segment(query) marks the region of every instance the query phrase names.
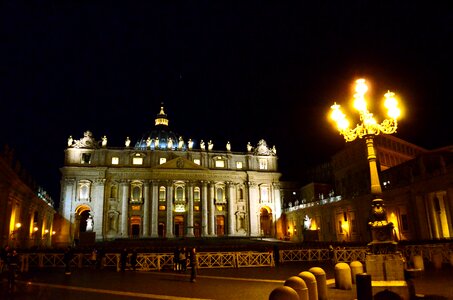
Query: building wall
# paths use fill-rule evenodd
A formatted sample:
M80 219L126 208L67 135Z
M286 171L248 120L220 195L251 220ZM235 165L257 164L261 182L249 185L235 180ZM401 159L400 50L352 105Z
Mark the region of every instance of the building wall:
M395 239L402 240L431 239L451 238L453 233L452 228L453 205L452 201L453 178L453 153L451 147L429 151L396 138L388 136L378 137L375 147L378 159L381 183L388 221L394 223ZM333 156L330 162L335 183L329 193L314 184L308 184L300 188L300 198L289 202L285 201L283 210L287 224L286 228L298 228L297 233L291 231L291 239L297 241L305 240L301 229L305 220L316 220L309 222L318 231L319 240L326 241L370 242L371 238L368 223L371 209L370 180L366 148L361 140L346 146L343 150ZM303 199L308 195L314 195L314 199L311 203ZM386 164L381 163L380 159L386 159Z
M153 238L237 236L282 236L282 226L278 223L281 216L281 199L279 181L281 175L277 170L277 157L274 150L269 148L263 140L246 152L239 152L198 149L137 149L133 147L111 148L99 146L90 133L80 140L71 142L65 152L65 164L61 171L62 176L60 213L71 226L67 239L68 243L79 240L85 232L94 232L96 240L106 240L120 238ZM93 141L84 144L88 135ZM92 221L92 226L86 227ZM238 162L243 163L240 168Z
M30 176L26 172L14 158L11 151L5 148L4 152L0 154L0 245L3 247L7 245L18 248L41 247L50 247L52 243L53 230L53 218L55 213L52 200L46 196L44 191L31 182Z

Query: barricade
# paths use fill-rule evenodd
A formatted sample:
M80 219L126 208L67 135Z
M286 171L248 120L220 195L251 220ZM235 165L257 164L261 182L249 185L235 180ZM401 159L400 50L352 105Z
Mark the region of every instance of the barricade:
M337 263L335 266L335 284L336 288L345 290L349 290L352 289L352 284L351 271L350 266L346 263Z
M300 273L299 272L298 276L303 279L306 284L308 289L309 299L312 300L318 300L317 282L315 277L311 272L307 271L304 271Z
M364 273L363 264L359 261L354 261L350 263L351 273L352 279L352 283L355 284L356 282L356 275L362 273Z
M322 268L318 267L313 267L308 270L310 271L315 277L317 284L318 299L321 300L326 300L328 299L327 292L327 282L326 273Z
M304 280L298 276L292 276L285 281L284 286L287 286L293 288L297 293L299 297L299 300L309 300L308 288Z
M276 287L269 295L269 300L299 300L299 298L298 294L293 288L286 286Z

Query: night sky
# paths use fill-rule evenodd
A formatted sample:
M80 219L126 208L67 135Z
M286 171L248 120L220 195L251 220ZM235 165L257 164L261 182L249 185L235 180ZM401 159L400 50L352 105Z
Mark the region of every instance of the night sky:
M56 1L6 1L0 3L0 77L0 142L14 148L18 158L39 184L58 202L60 174L68 136L80 139L86 130L91 130L97 140L106 134L110 146L123 146L126 136L131 136L132 143L154 127L154 120L163 101L170 123L170 128L187 139L212 140L216 149L224 149L227 141L231 142L233 151L245 151L248 140L254 145L261 139L276 147L283 179L296 179L301 170L327 160L346 143L327 120L327 114L334 101L347 106L352 98L351 86L356 78L366 77L372 85L368 97L375 105L369 108L381 121L384 115L378 107L385 92L391 90L401 97L405 110L396 136L429 149L453 145L451 111L453 68L453 10L440 4L394 1L335 1L331 4L307 4L302 1ZM348 115L357 119L357 113L349 111Z

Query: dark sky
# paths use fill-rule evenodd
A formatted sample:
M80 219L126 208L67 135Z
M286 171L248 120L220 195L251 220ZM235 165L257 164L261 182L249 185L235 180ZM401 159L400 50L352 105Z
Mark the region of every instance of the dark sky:
M396 136L429 149L453 144L451 113L451 94L453 58L453 12L448 6L403 1L336 1L320 4L283 1L22 1L2 1L0 8L1 35L0 56L1 143L14 147L18 157L39 183L58 201L60 173L68 136L80 139L85 130L91 130L97 140L107 134L110 146L123 146L126 135L134 141L152 128L161 102L165 105L171 128L185 138L213 140L216 149L223 149L227 140L231 141L233 151L244 151L248 141L255 145L261 138L277 148L280 170L287 179L295 178L300 170L326 160L345 145L344 139L333 129L326 116L333 101L348 105L352 95L350 88L355 79L365 76L371 83L370 100L374 101L376 109L370 108L381 120L383 115L377 107L385 92L390 89L402 97L405 113Z

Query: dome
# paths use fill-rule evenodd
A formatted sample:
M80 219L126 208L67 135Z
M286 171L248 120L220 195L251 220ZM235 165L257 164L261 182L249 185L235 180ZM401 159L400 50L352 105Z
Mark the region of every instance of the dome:
M169 121L162 105L160 111L156 116L154 129L148 133L144 134L142 138L138 140L135 145L135 149L141 150L145 150L149 149L154 150L186 150L186 146L181 136L178 135L169 129Z

